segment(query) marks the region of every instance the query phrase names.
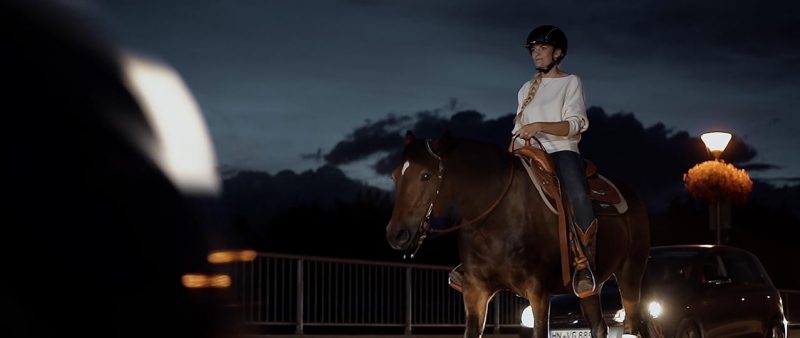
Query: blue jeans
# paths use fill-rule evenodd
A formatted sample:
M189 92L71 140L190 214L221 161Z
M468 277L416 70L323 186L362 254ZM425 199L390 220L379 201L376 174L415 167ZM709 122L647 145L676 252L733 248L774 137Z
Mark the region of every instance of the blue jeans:
M578 153L571 151L559 151L550 154L554 164L556 172L562 187L562 194L565 193L574 213L575 221L582 230L586 231L590 224L595 218L591 201L589 195L588 185L585 175L585 170L584 161Z

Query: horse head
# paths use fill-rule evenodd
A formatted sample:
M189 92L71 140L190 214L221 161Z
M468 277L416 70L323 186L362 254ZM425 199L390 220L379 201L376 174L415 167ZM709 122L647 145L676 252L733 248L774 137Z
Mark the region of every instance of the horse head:
M426 140L418 139L410 131L406 133L404 149L401 162L392 173L396 195L396 199L389 223L386 228L386 237L391 247L396 250L404 250L414 252L426 237L430 218L442 214L451 203L447 185L443 183L445 164L444 157L453 143L448 132L436 140Z

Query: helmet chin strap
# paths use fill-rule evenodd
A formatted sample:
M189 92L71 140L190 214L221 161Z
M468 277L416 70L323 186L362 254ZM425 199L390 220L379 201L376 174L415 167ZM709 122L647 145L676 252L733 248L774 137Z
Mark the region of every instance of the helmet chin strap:
M539 72L544 73L546 73L553 69L558 63L560 59L560 57L555 59L547 66L545 67L538 67L536 68Z

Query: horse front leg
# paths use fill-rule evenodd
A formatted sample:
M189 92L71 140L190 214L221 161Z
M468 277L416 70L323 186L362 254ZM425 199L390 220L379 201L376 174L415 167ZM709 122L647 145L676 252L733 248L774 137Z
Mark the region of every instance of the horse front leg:
M533 314L534 319L533 336L535 338L547 338L549 330L549 320L550 296L540 291L528 293L526 296L530 304Z
M488 304L494 293L489 291L485 286L466 281L463 291L463 296L466 318L466 327L464 335L465 338L474 338L481 337L484 330Z

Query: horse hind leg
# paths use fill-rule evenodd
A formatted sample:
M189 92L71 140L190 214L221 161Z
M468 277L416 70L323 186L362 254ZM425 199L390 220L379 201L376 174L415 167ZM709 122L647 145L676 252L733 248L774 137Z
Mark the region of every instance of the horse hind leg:
M466 329L464 335L465 338L474 338L481 337L484 330L488 304L495 292L491 292L482 287L466 284L463 289L463 299L465 308L466 320Z
M608 327L603 317L600 299L600 294L598 293L582 299L580 299L580 306L585 318L589 321L592 337L603 338L608 337Z
M640 300L641 302L641 283L646 263L647 256L643 255L643 259L638 259L630 258L623 266L621 270L617 275L617 280L625 313L623 337L627 335L641 336L640 329L642 322Z

